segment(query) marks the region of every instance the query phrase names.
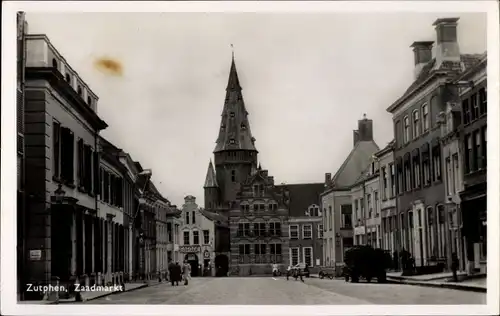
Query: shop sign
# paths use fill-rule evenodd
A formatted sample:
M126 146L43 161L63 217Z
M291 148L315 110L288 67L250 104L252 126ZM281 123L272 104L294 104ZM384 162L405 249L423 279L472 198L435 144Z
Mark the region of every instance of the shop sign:
M196 253L200 252L200 246L180 246L179 249L180 252L183 253Z
M210 258L210 252L207 250L205 250L204 253L204 258L206 259Z
M41 260L42 256L42 251L40 250L30 250L29 255L29 259L32 261L37 261Z

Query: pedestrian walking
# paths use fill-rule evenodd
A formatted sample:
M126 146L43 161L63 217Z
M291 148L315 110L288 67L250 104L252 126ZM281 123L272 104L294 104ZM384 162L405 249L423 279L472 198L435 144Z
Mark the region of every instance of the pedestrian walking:
M292 271L290 270L292 270L290 265L288 265L286 273L286 277L288 281L289 279L289 277Z
M188 280L190 272L190 264L186 261L184 261L184 263L182 267L182 273L184 281L184 285L188 285Z
M279 271L278 268L278 264L276 264L275 261L272 265L272 272L273 276L278 276L279 272L278 274Z
M458 277L457 272L459 265L459 261L456 253L452 253L452 259L451 268L453 275L453 280L454 282L458 282Z

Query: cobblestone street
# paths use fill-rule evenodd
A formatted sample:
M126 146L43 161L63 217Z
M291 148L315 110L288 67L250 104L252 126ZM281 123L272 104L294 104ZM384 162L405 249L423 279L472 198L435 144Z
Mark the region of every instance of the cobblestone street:
M484 304L486 300L486 294L444 289L394 284L353 284L338 280L305 279L305 283L298 281L267 277L253 277L249 278L193 278L188 286L181 285L173 287L169 284L162 284L126 293L111 295L100 299L87 302L87 304L230 304L276 305L331 304L337 305L378 304Z

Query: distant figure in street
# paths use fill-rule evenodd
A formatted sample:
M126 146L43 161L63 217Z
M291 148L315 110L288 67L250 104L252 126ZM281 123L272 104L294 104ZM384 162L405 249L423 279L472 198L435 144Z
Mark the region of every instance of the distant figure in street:
M457 271L459 267L459 261L456 253L452 253L452 259L451 268L453 275L453 280L454 282L458 282L458 278Z
M274 263L272 265L272 272L273 276L277 276L278 274L278 264Z
M186 261L184 261L182 268L182 273L184 281L184 285L188 285L188 281L190 272L190 264Z
M181 269L182 271L180 264L179 266L179 262L176 262L174 270L175 271L174 274L175 285L178 286L181 279Z
M290 265L288 265L286 273L286 277L288 281L289 279L289 277L292 271L290 270L292 270Z
M176 269L174 262L170 259L169 258L168 271L169 275L169 279L171 283L172 286L174 286L175 278L175 267Z

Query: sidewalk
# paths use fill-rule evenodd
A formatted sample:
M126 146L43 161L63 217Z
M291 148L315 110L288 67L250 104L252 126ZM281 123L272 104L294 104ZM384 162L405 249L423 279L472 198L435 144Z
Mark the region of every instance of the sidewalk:
M486 279L486 274L472 276L472 278L468 278L465 272L459 272L458 275L459 279L466 279L458 282L452 282L452 272L446 272L426 275L412 276L401 276L401 272L391 272L387 274L387 280L391 282L397 283L420 286L437 287L453 289L465 291L483 292L484 294L487 290Z

